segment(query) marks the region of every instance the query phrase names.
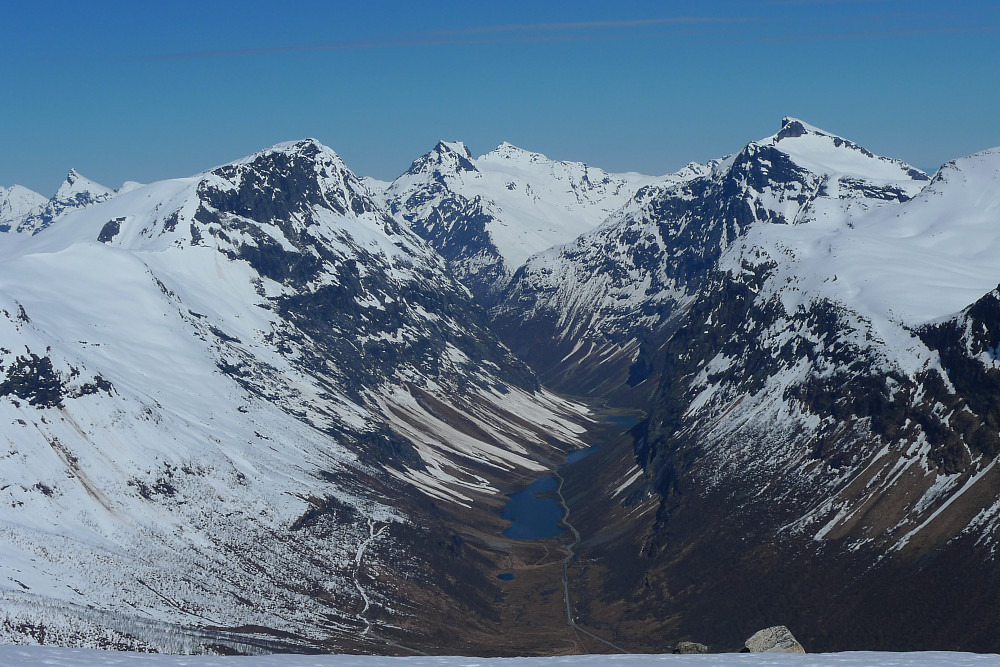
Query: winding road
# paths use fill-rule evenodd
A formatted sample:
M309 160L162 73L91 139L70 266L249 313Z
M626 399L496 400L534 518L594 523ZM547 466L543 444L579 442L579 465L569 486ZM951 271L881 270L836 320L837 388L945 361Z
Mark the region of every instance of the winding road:
M567 620L572 629L594 639L623 654L629 653L620 647L580 627L575 621L572 611L572 606L569 593L567 572L568 566L575 558L575 547L581 540L581 535L569 520L570 510L562 491L565 480L556 468L551 472L559 481L556 491L561 506L564 512L562 522L574 535L574 541L566 546L567 555L562 562L562 579Z

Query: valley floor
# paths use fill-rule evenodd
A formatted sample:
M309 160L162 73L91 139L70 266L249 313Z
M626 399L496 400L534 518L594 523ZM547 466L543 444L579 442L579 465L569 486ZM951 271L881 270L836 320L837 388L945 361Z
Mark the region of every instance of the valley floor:
M648 666L761 667L986 667L1000 664L1000 655L941 652L907 653L853 652L807 655L777 654L720 654L696 656L657 655L573 656L549 658L474 658L455 656L392 658L388 657L337 655L310 656L300 655L276 655L249 657L189 656L145 654L38 646L20 646L0 645L0 664L10 667L34 667L40 665L56 667L300 667L554 667L561 665L588 667L644 667Z

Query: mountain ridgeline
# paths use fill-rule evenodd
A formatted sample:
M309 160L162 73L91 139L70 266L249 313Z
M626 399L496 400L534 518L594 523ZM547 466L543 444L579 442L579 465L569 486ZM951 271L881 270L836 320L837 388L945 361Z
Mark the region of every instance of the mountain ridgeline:
M17 186L1 191L0 415L6 426L0 575L0 637L7 641L111 646L149 650L327 650L512 654L606 649L662 650L683 639L733 649L760 627L787 624L810 650L935 649L999 651L1000 437L1000 148L946 163L932 176L799 120L786 117L777 133L723 157L661 177L612 173L504 144L477 158L461 142L441 142L392 183L357 178L332 150L313 140L285 143L189 178L109 190L73 172L50 200ZM503 497L553 469L569 451L592 443L602 448L561 473L558 493L578 541L553 538L534 546L501 537ZM595 412L645 416L624 438L595 420ZM568 599L546 606L561 584Z

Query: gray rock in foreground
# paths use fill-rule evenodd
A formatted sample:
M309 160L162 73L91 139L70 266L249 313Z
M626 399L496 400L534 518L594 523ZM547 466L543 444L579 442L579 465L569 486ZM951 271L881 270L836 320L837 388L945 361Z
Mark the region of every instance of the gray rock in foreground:
M677 643L673 650L673 654L708 654L708 647L705 645L700 643L687 641L683 641Z
M804 647L796 640L787 627L782 625L770 627L759 631L746 640L744 652L761 652L806 653Z

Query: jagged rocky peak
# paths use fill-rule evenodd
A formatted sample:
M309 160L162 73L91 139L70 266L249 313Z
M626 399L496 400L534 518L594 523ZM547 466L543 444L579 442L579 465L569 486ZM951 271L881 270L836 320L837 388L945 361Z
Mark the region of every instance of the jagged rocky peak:
M809 133L830 136L829 134L812 125L806 123L796 118L785 116L781 122L781 129L776 136L776 140L792 137L799 137Z
M54 199L62 201L71 200L78 200L85 197L96 199L108 196L112 194L112 190L89 179L82 175L75 169L70 169L65 180L56 192Z
M432 150L414 161L404 175L415 175L432 173L439 174L448 174L464 172L479 172L473 161L472 154L463 142L457 141L449 142L441 139Z
M216 183L210 178L203 181L199 189L203 199L214 208L234 213L260 222L272 220L291 221L294 216L309 223L316 208L328 209L342 215L349 212L359 216L371 214L381 217L381 208L373 199L370 191L346 165L337 153L317 140L310 139L281 143L232 163L213 169L209 174L223 179L225 183Z
M14 222L9 228L21 234L36 234L54 223L68 212L87 207L107 200L117 195L114 191L83 176L72 168L63 183L52 198L38 206L31 209Z
M212 170L212 173L217 173L221 170L231 170L246 166L259 170L271 168L280 164L292 164L306 167L322 175L329 176L336 173L349 171L342 159L333 149L312 138L279 143L245 157Z
M464 143L460 141L448 141L440 140L435 149L440 152L449 151L457 153L469 159L472 159L472 154Z

